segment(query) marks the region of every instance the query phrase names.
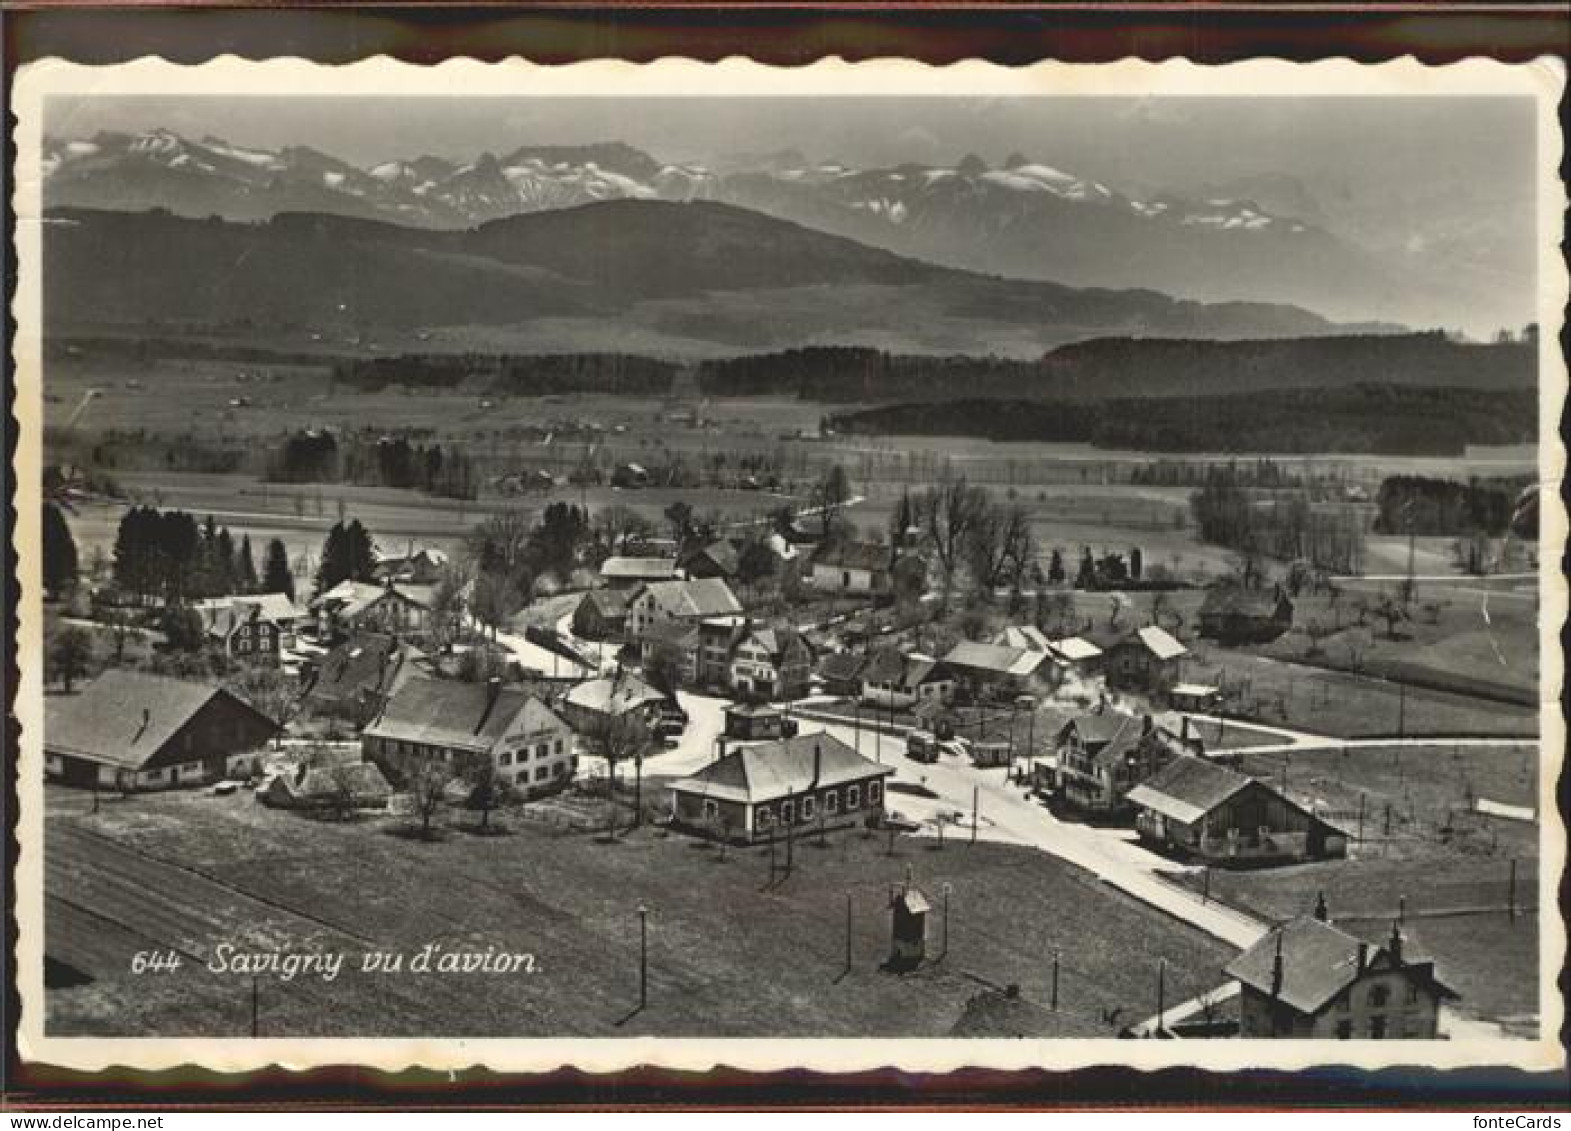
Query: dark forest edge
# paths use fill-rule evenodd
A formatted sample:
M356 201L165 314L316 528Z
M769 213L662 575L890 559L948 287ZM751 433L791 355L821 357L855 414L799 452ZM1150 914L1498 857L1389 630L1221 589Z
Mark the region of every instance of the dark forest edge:
M1086 443L1101 449L1199 453L1351 454L1461 456L1469 445L1508 445L1534 442L1537 435L1537 392L1531 389L1487 391L1461 388L1417 388L1362 383L1351 387L1268 390L1247 398L1220 396L1115 399L1096 403L983 398L900 404L829 416L826 424L841 433L977 437L996 441Z

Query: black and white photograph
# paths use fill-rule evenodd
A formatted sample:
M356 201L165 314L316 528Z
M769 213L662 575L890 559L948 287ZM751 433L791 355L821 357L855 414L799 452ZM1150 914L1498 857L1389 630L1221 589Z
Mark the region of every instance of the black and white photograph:
M676 1064L692 1043L785 1063L1560 1065L1563 832L1553 795L1561 758L1562 466L1560 71L1555 65L990 68L666 66L608 69L244 63L43 68L22 76L17 155L21 802L24 1034L36 1050L93 1063L245 1063L250 1042L422 1050L388 1057L574 1063L574 1041Z

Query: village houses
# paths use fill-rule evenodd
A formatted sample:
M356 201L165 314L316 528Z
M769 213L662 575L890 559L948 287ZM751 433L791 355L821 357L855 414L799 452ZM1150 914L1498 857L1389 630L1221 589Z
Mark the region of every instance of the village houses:
M1269 588L1249 588L1236 584L1221 584L1208 589L1198 613L1199 631L1202 636L1232 645L1270 642L1285 633L1293 626L1294 605L1279 585Z
M898 710L912 707L921 702L949 703L953 698L958 681L955 671L946 664L919 653L902 654L898 649L884 648L873 653L861 667L859 698L865 703Z
M1043 652L972 641L961 641L942 658L944 666L955 675L958 685L975 698L1011 698L1034 691L1044 683L1050 686L1056 675L1049 656Z
M1122 817L1133 811L1128 796L1131 790L1188 750L1199 748L1184 737L1157 725L1151 716L1132 714L1106 707L1100 711L1079 716L1066 723L1056 736L1057 766L1057 792L1060 802L1072 809L1105 817Z
M49 697L45 701L44 751L46 776L69 785L110 788L128 791L157 790L213 782L245 769L258 750L279 731L278 723L228 690L145 673L111 668L74 695Z
M294 646L296 626L306 615L283 592L210 598L196 601L191 606L201 620L208 637L227 655L236 659L279 663L284 649Z
M405 682L419 672L425 659L424 654L397 636L378 632L356 632L328 652L304 665L301 674L301 715L340 722L358 728L374 717Z
M1184 753L1128 792L1127 801L1137 809L1135 826L1142 840L1159 848L1197 861L1224 866L1253 866L1346 856L1347 835L1266 783L1210 761Z
M673 821L685 827L730 839L755 841L782 835L792 828L832 828L859 823L883 808L884 780L895 771L856 753L850 746L825 733L812 733L733 750L689 777L671 783Z
M873 596L890 592L894 552L889 545L846 540L830 543L820 548L813 558L811 579L814 590L825 593L861 596Z
M629 599L626 630L630 639L638 639L653 625L672 620L697 622L706 618L741 614L742 607L724 580L718 579L651 581L640 584Z
M677 580L683 576L675 560L665 557L639 557L613 556L608 558L601 564L600 574L607 587L613 590L630 590L644 583Z
M433 761L449 768L456 778L471 770L475 759L489 759L499 779L529 797L559 790L569 783L577 766L575 738L567 723L542 701L521 687L504 685L497 677L481 684L421 677L406 681L362 733L362 756L404 779Z
M1410 955L1399 923L1394 923L1385 946L1376 946L1331 924L1322 900L1314 915L1298 918L1272 931L1225 967L1226 974L1240 983L1239 1038L1250 1039L1433 1040L1437 1037L1441 1005L1459 996L1438 979L1433 961Z
M1157 697L1164 694L1181 679L1183 657L1188 654L1188 649L1164 629L1154 626L1147 626L1127 634L1106 651L1104 664L1109 686Z
M421 636L429 630L432 587L396 583L392 581L376 584L346 580L314 598L309 607L317 619L317 635L322 641L332 640L356 630L368 630Z

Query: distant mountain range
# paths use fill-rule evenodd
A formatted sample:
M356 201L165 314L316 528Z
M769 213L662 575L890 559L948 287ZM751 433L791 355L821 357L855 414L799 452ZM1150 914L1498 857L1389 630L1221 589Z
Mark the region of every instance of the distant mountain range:
M474 228L439 230L322 213L286 213L252 224L145 212L56 209L45 216L45 326L54 336L128 330L140 335L217 336L269 346L355 353L444 352L618 352L693 359L827 343L915 353L1036 357L1062 343L1107 336L1231 339L1379 332L1391 327L1339 326L1301 308L1261 303L1195 304L1148 290L1090 290L972 273L925 263L728 204L623 199L491 220Z
M292 212L318 212L441 230L470 228L494 220L613 200L725 202L936 264L1081 287L1144 288L1203 301L1257 301L1301 306L1340 321L1435 324L1437 312L1477 312L1502 293L1499 264L1441 272L1383 246L1378 253L1328 228L1319 202L1292 179L1269 176L1208 188L1205 195L1126 191L1018 154L994 168L971 156L952 167L909 165L871 169L808 160L796 151L742 155L717 166L666 163L619 142L577 146L528 146L462 163L426 156L360 167L310 148L257 149L158 130L139 135L102 133L90 139L49 139L45 146L45 205L133 211L163 207L179 215L257 221Z

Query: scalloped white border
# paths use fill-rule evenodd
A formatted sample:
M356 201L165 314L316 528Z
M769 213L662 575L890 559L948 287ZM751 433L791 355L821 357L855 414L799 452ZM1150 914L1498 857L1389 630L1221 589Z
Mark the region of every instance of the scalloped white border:
M674 57L647 64L607 60L546 67L515 57L493 64L460 58L424 67L379 57L337 67L292 58L251 61L228 55L189 67L152 57L104 68L51 59L29 64L16 77L15 247L19 273L13 309L19 331L13 344L18 442L14 464L17 516L13 534L22 586L17 654L21 670L15 712L21 724L19 858L16 873L21 1055L28 1061L89 1070L115 1066L155 1069L193 1063L218 1072L349 1063L393 1071L409 1068L546 1071L565 1066L599 1074L644 1065L697 1072L723 1066L759 1071L799 1068L845 1073L894 1066L906 1071L943 1072L969 1067L1058 1070L1110 1064L1152 1069L1179 1065L1221 1070L1348 1065L1369 1069L1411 1065L1443 1068L1486 1065L1550 1070L1566 1063L1557 1039L1564 1004L1555 985L1566 947L1565 925L1557 914L1540 914L1541 1036L1537 1041L1432 1042L1078 1041L579 1039L56 1039L42 1034L42 615L39 576L42 405L39 168L45 99L51 95L436 95L458 97L935 97L984 98L1138 96L1145 97L1520 96L1537 103L1539 184L1540 464L1544 492L1540 549L1542 738L1540 910L1554 910L1566 839L1554 798L1566 734L1558 703L1564 663L1557 636L1568 610L1566 581L1553 567L1562 559L1568 523L1558 494L1566 457L1558 435L1567 371L1557 342L1569 284L1558 250L1567 196L1556 175L1563 147L1556 116L1566 70L1555 58L1515 66L1480 58L1432 68L1409 57L1373 66L1334 58L1307 64L1265 58L1219 66L1133 60L1091 65L1045 63L1009 69L974 59L939 68L900 58L851 63L831 57L801 68L769 68L737 56L712 64Z

